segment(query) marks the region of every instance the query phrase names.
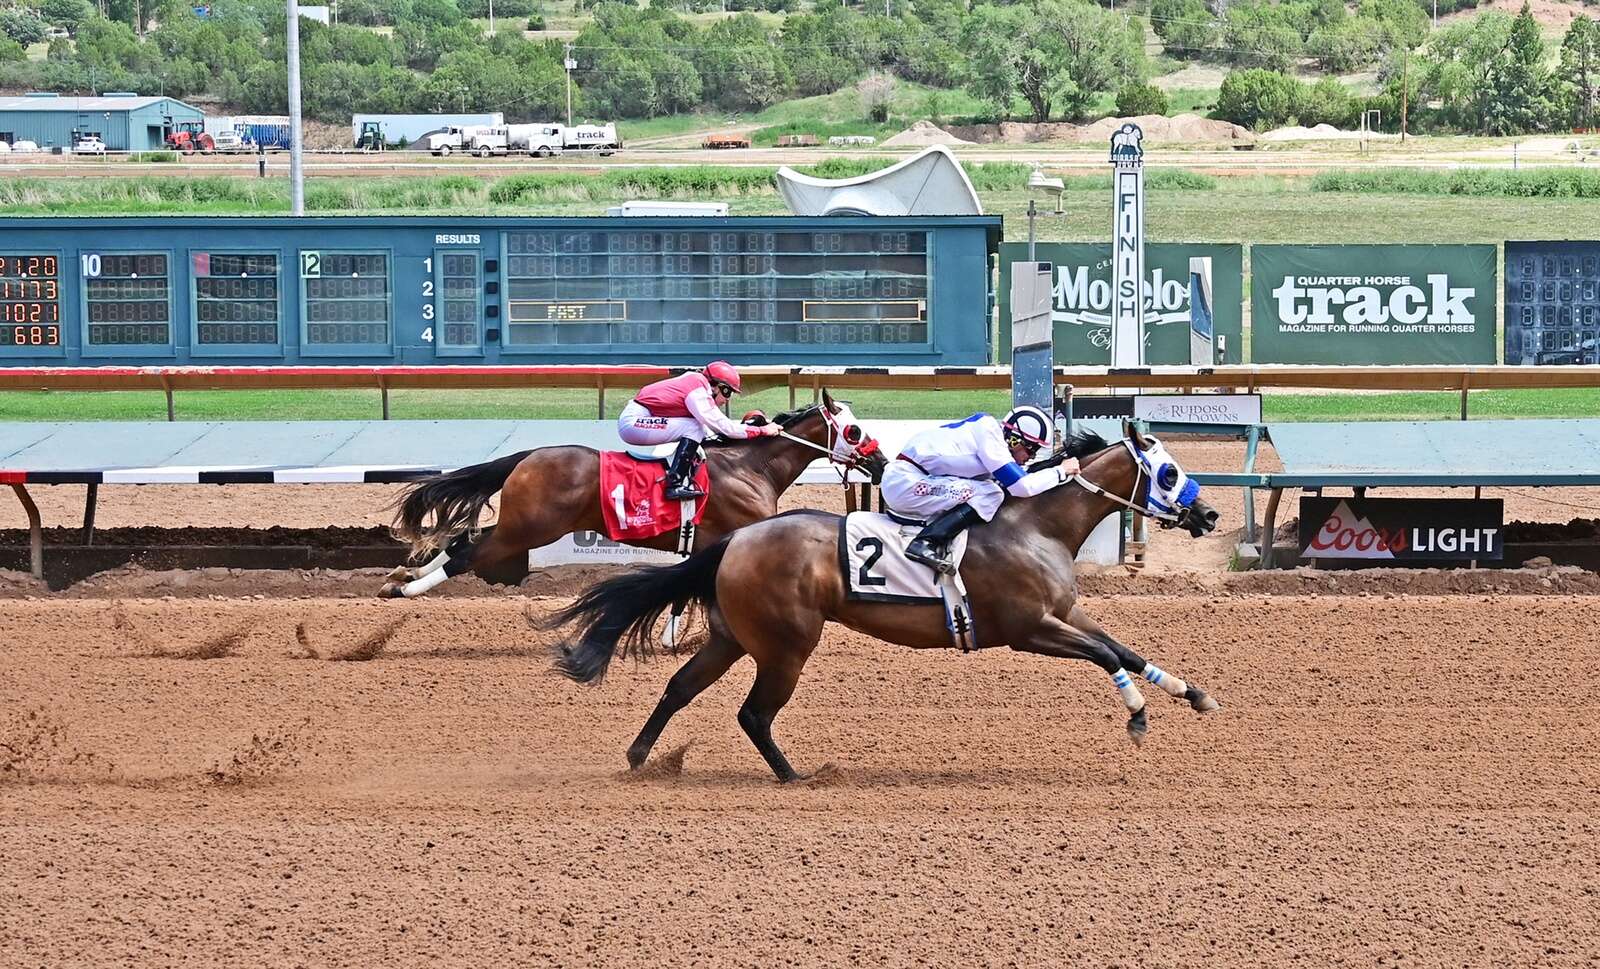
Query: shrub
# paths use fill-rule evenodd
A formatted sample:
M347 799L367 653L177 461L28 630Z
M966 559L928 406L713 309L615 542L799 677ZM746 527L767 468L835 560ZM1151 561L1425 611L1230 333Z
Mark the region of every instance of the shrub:
M1454 195L1467 197L1566 198L1600 198L1600 170L1568 168L1547 168L1522 171L1475 168L1444 172L1376 168L1321 173L1312 179L1311 191L1386 194Z
M1323 78L1310 86L1301 86L1296 111L1300 124L1307 126L1328 124L1343 128L1352 127L1358 123L1359 104L1354 95L1334 78Z
M1126 85L1117 93L1115 105L1117 114L1124 117L1144 115L1164 115L1168 113L1170 106L1167 94L1159 88L1149 84L1134 83Z
M1262 69L1250 69L1231 73L1225 77L1220 89L1214 117L1257 130L1283 126L1294 116L1300 100L1300 83L1292 78L1276 72Z

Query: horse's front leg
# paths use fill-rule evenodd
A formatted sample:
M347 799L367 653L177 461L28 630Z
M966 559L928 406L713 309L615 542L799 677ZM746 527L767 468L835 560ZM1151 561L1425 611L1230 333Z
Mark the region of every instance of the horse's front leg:
M1053 616L1046 616L1035 630L1011 643L1014 650L1062 658L1087 660L1098 665L1110 675L1129 714L1127 726L1129 737L1136 746L1142 743L1149 729L1144 697L1126 670L1116 652L1099 639Z
M1135 671L1146 680L1162 689L1174 698L1188 702L1192 709L1201 714L1217 711L1221 707L1207 692L1177 676L1167 672L1143 658L1113 637L1083 611L1081 606L1074 605L1067 619L1069 625L1083 633L1100 641L1118 656L1122 668Z

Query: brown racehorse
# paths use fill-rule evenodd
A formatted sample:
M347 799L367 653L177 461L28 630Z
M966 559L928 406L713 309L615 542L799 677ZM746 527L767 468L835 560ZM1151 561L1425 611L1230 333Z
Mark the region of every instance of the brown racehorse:
M771 737L771 722L790 698L828 620L886 641L915 648L951 648L943 607L849 600L839 545L840 516L816 512L793 512L742 528L680 564L638 570L597 584L550 621L552 626L578 621L583 640L558 662L559 670L584 683L602 677L620 641L640 655L651 650L646 634L668 605L697 600L709 608L710 641L677 672L627 755L631 766L641 765L671 717L748 653L757 663L756 679L737 720L781 782L799 778ZM1130 716L1127 730L1137 745L1149 730L1143 698L1128 674L1140 675L1203 714L1218 707L1205 692L1147 662L1107 634L1078 608L1073 559L1096 523L1124 506L1200 536L1214 529L1218 514L1198 498L1198 489L1156 439L1132 433L1113 447L1092 433L1075 436L1064 455L1083 458L1080 475L1035 498L1006 502L993 522L973 528L960 571L969 592L978 644L1094 662L1112 676Z
M416 597L446 579L470 570L487 577L534 549L580 530L603 531L599 477L600 453L585 446L554 446L525 451L423 480L408 487L397 499L393 535L411 544L413 557L439 552L418 570L396 569L380 592L380 597ZM731 530L776 515L779 497L819 455L847 468L859 467L877 482L886 462L847 405L823 391L822 404L774 417L786 434L730 443L708 443L706 449L711 491L695 540L695 549L707 547ZM478 532L477 521L496 492L502 492L498 524ZM675 531L629 544L666 550L676 549L677 535Z

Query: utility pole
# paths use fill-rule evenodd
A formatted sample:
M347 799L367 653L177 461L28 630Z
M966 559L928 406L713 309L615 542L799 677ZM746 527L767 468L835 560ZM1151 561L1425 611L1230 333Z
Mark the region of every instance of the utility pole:
M493 0L489 0L488 5L489 35L491 38L495 35L494 16Z
M1408 123L1408 110L1409 88L1408 70L1409 62L1409 47L1403 47L1401 126L1401 140L1403 145L1406 139Z
M298 27L299 13L297 0L287 0L287 59L288 93L291 133L291 215L304 216L304 190L303 179L301 90L300 75L300 57Z
M573 45L570 41L565 44L565 57L564 64L566 75L567 127L572 127L572 111L571 74L578 64L572 55L573 51Z

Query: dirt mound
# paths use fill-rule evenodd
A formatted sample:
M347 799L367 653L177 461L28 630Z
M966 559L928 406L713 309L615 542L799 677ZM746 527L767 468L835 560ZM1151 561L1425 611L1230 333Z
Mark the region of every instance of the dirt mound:
M970 145L972 142L961 139L927 120L919 120L909 128L883 141L884 147L898 147L905 146L924 147L936 145Z
M1306 140L1358 140L1363 138L1375 140L1398 138L1398 135L1378 132L1364 132L1341 129L1325 123L1309 128L1297 125L1278 128L1261 134L1259 138L1266 142L1276 142Z
M1139 125L1147 142L1187 144L1196 143L1225 144L1247 144L1256 141L1254 134L1244 127L1191 114L1172 116L1150 115L1121 118L1104 118L1086 125L1056 122L1037 123L1007 122L985 125L953 126L948 130L958 137L980 144L1058 142L1081 143L1107 143L1114 132L1128 121Z

